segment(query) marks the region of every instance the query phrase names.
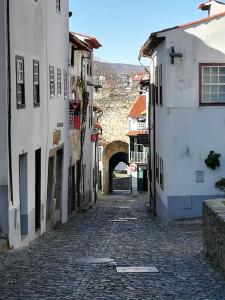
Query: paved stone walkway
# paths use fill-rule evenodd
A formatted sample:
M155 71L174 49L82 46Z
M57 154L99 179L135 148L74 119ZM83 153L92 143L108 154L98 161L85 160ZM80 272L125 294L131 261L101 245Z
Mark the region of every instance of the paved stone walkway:
M147 299L186 300L225 300L225 277L202 256L201 223L198 221L178 222L167 225L159 220L152 217L147 211L144 197L140 198L122 197L118 195L99 201L97 207L83 214L76 215L69 222L34 242L28 247L5 254L0 256L0 299L62 299L89 300L94 299L115 300L120 299L125 300L138 299L143 300ZM160 273L130 274L116 273L116 266L143 266L156 267ZM88 258L112 258L116 262L103 264L90 264L83 259ZM114 222L108 221L125 217L138 218L125 222Z

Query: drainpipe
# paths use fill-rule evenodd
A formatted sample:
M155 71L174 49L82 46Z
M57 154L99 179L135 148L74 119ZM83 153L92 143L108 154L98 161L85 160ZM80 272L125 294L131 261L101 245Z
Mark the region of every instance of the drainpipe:
M12 170L12 156L11 137L11 66L10 47L11 47L10 42L10 9L9 4L10 0L7 0L7 49L7 60L8 64L7 69L8 85L7 89L8 87L8 150L9 170L9 179L11 203L13 204L13 189Z

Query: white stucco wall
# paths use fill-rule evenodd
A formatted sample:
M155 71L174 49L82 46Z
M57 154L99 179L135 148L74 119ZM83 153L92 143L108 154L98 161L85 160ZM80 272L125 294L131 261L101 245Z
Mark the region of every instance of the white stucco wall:
M69 71L68 69L69 61L69 0L61 0L61 13L56 13L56 5L55 1L47 1L47 70L51 64L54 68L55 76L55 99L50 99L49 80L49 75L47 80L48 84L48 110L49 114L48 131L49 134L48 139L48 146L50 150L57 146L63 145L64 151L63 164L62 201L62 205L61 210L63 223L67 221L68 197L68 177L69 155L69 137L68 139L69 131L69 127L68 123L69 119L69 101L64 99L64 93L63 74L64 70L67 71L68 81L69 84ZM57 68L61 69L61 96L57 97ZM61 130L61 140L59 145L53 145L53 132L56 130ZM58 127L56 123L63 123L63 127ZM68 91L68 98L69 96L69 89Z
M157 191L166 207L171 206L168 202L168 197L188 196L192 196L192 208L183 214L183 203L179 206L178 202L173 206L169 207L174 217L195 216L201 212L200 198L221 194L214 188L214 184L220 177L224 176L225 166L225 154L224 150L225 146L225 141L223 134L225 127L225 121L224 116L225 110L224 106L211 106L199 107L199 63L225 63L225 40L220 37L224 35L225 22L225 18L221 17L214 20L183 28L162 33L166 37L166 41L161 44L157 50L156 56L159 64L163 64L163 107L156 107L156 151L164 161L164 192L157 183ZM206 167L204 162L211 149L222 155L221 160L221 167L214 172ZM175 63L171 65L169 53L172 46L174 46L176 52L183 53L183 58L175 58ZM204 171L204 183L196 183L195 171ZM181 198L175 201L185 201Z
M23 1L10 0L10 23L11 45L11 68L12 124L12 157L14 202L9 211L10 225L9 239L12 246L16 247L21 243L20 228L20 206L19 183L19 155L25 153L28 155L28 217L29 221L28 230L28 239L33 239L35 236L35 192L35 167L34 160L35 150L41 147L42 153L42 167L41 182L42 186L41 197L41 202L45 204L46 195L45 182L46 184L47 136L47 120L46 67L46 33L45 29L46 11L45 2L40 2L21 0ZM15 56L19 55L24 57L25 81L25 95L26 107L23 109L17 109L16 102L16 89ZM34 108L33 101L33 59L40 61L40 107ZM40 230L44 231L44 219ZM15 225L15 215L17 216Z
M7 140L8 132L8 109L7 104L8 100L7 85L7 33L6 22L7 24L6 15L6 0L0 2L0 54L0 67L1 71L0 76L0 164L1 168L0 169L0 230L7 234L8 230L8 184L8 155L7 157L8 149L8 138Z
M63 83L63 70L68 70L68 11L69 9L67 0L61 1L61 14L56 13L56 6L55 1L44 1L10 0L10 14L11 56L12 120L12 157L13 179L13 204L9 201L9 242L12 247L17 247L21 245L21 240L19 174L19 155L23 154L27 154L28 174L27 172L28 197L27 211L28 217L28 234L26 238L23 242L28 242L36 237L35 224L35 151L41 147L41 228L38 234L45 232L45 220L47 189L48 162L49 150L54 147L52 134L55 129L60 129L62 133L61 145L64 146L62 206L62 222L67 220L68 158L68 100L64 100ZM17 55L24 57L25 82L25 97L26 107L22 109L17 109L16 102L16 77L15 56ZM61 68L62 72L62 95L60 99L49 100L49 65L55 66L55 82L57 90L57 68ZM33 60L39 60L40 72L40 107L34 107L33 100ZM63 128L57 128L57 123L64 123Z

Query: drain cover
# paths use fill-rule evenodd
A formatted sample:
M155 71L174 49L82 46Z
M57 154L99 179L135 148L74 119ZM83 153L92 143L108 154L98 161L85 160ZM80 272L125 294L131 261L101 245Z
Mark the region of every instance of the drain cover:
M85 257L77 260L79 262L90 264L94 263L93 264L109 263L113 263L115 262L114 259L110 258L103 258L89 257Z
M158 273L158 269L154 267L116 267L117 273Z

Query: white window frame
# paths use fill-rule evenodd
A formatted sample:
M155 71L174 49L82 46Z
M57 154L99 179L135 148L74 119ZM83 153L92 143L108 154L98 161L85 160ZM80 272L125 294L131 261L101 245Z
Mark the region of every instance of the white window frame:
M61 72L62 74L61 69L58 68L57 71L57 96L60 97L61 97L62 91L61 76Z
M25 80L24 61L24 57L18 56L16 54L16 62L15 60L16 66L16 96L17 108L25 108Z
M40 106L40 68L39 61L35 60L33 60L33 97L34 105L35 107ZM38 91L38 93L36 96L36 91Z
M199 105L225 105L225 63L201 63L199 66L199 76L200 80L199 89L200 94L199 97ZM221 101L220 96L221 94L223 98ZM205 70L208 70L208 74L206 74ZM222 81L220 80L223 79Z
M53 66L49 66L49 81L50 95L50 99L55 99L55 79L54 68Z

